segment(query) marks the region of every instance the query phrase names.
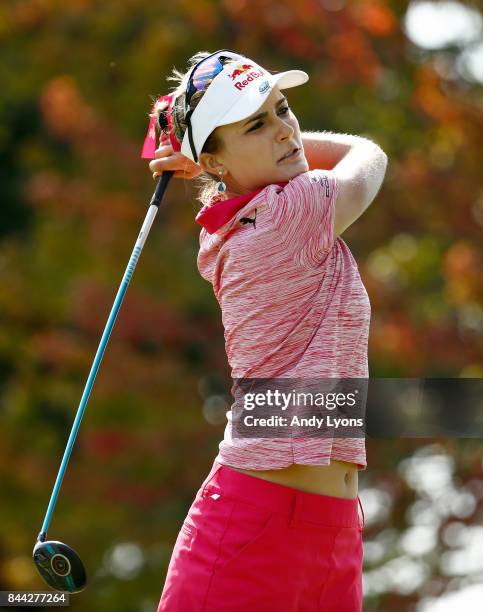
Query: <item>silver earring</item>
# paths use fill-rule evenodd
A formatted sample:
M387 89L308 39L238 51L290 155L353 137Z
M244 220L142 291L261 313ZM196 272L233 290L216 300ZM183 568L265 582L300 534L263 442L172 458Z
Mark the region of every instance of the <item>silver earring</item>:
M220 195L224 194L226 191L226 185L223 181L222 179L223 177L223 170L220 170L219 175L220 173L220 180L217 184L216 189L217 187L217 193Z

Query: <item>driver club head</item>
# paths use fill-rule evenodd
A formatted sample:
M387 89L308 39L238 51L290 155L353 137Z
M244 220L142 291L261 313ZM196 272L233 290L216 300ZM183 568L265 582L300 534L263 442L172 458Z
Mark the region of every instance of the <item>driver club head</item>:
M54 589L65 592L74 593L82 591L86 583L86 574L84 566L80 558L74 550L62 542L56 541L38 541L33 550L33 559L40 574L47 584Z

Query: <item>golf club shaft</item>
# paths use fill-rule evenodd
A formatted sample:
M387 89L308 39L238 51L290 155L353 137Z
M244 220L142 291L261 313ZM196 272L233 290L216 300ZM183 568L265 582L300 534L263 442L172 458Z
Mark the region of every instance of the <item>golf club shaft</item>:
M160 177L150 203L148 211L125 272L105 328L85 387L64 454L41 530L36 541L45 541L52 515L64 475L89 396L106 346L108 341L124 296L152 224L156 215L165 190L174 171L165 171Z

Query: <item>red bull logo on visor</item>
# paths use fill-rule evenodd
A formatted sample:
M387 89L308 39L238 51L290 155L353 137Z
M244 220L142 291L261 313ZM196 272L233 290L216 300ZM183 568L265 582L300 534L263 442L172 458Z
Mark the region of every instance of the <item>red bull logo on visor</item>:
M234 71L230 74L229 75L232 80L234 80L240 75L252 68L253 68L253 65L249 64L241 64L243 65L238 64Z
M248 71L254 67L250 64L238 64L234 70L230 73L228 75L233 81L241 75L247 73L246 78L234 84L236 89L241 90L252 81L264 74L263 71L257 71L255 70L250 72Z

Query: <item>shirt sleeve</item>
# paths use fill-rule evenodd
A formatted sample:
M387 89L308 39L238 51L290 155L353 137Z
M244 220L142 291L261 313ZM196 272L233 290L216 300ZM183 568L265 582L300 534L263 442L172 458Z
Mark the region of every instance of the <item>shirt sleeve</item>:
M274 226L280 240L289 254L299 266L312 268L321 264L326 258L334 243L334 225L335 205L337 194L337 183L333 171L328 170L314 169L299 175L293 179L282 189L271 189L268 200Z

